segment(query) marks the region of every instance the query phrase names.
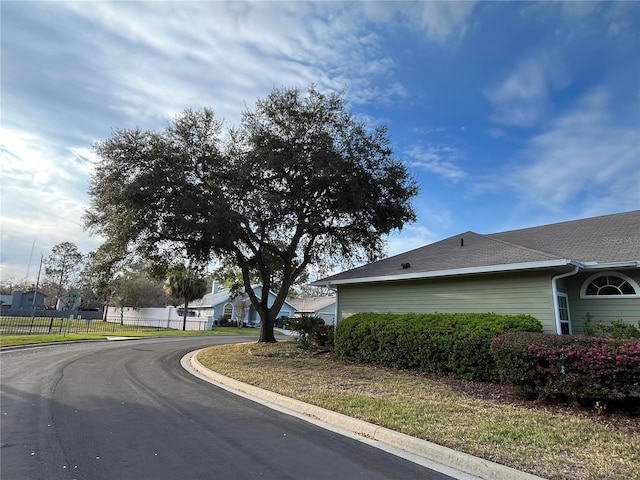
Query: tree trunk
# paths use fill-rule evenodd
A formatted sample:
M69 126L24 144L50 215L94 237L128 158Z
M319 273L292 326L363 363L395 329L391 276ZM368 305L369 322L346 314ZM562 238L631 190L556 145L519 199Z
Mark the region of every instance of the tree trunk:
M188 308L188 301L185 301L183 316L183 326L182 330L185 331L186 329L187 310Z
M271 313L268 309L263 316L262 312L259 312L261 319L260 335L258 343L277 343L274 332L274 328L275 318L271 318L275 316L276 312Z

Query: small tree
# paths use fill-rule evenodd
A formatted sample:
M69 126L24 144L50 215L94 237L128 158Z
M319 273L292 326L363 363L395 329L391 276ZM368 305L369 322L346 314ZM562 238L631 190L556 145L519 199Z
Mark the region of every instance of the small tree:
M123 323L124 307L131 307L135 309L147 307L163 307L170 303L170 298L165 293L163 286L163 279L154 278L149 271L149 264L138 261L132 261L122 252L107 242L94 251L88 254L85 268L82 274L83 281L95 296L105 303L103 320L107 320L107 312L110 305L120 308L121 323Z
M46 274L53 287L56 299L60 299L63 293L75 284L83 267L84 256L78 250L77 246L71 242L63 242L56 245L52 248L51 253L44 261Z
M233 305L237 323L238 328L244 328L244 318L249 308L250 303L248 296L245 292L241 292L231 299Z
M182 331L186 330L186 322L189 302L202 297L207 293L207 284L205 279L196 272L183 266L181 266L174 269L170 272L165 284L165 288L168 293L173 296L180 299L184 302L183 323Z
M314 314L303 314L289 319L288 324L292 331L297 332L297 339L305 350L309 348L314 344L318 344L319 337L324 326L325 322L322 318Z

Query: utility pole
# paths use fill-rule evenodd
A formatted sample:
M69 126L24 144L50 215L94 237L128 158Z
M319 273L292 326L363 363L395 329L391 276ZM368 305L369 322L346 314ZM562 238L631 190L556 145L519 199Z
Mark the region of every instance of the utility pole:
M34 319L35 313L35 309L38 290L40 277L41 273L41 269L43 261L43 255L41 252L41 258L39 268L38 270L37 281L36 280L34 295L32 305L32 324Z

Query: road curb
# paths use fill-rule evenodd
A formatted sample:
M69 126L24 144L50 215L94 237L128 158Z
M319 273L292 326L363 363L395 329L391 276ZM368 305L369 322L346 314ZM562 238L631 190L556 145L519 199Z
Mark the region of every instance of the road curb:
M106 342L106 339L86 339L82 340L74 340L54 342L48 342L29 344L8 346L0 347L0 352L7 352L26 349L46 347L51 347L61 345L67 345L85 343L91 343Z
M324 422L357 435L403 451L454 470L465 473L467 478L475 478L487 480L545 480L540 477L439 445L404 434L297 400L244 383L217 373L204 366L198 361L197 356L203 350L198 350L187 355L184 359L194 370L214 383L219 384L228 390L251 399L256 399L268 406L272 405L296 412L306 417Z

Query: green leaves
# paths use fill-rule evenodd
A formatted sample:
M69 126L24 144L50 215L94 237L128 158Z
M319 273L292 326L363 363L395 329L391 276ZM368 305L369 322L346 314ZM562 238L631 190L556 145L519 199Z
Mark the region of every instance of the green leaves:
M372 363L401 369L412 368L466 379L483 380L494 380L497 376L496 366L491 356L490 347L492 339L503 333L511 331L541 331L542 327L535 318L525 315L504 316L491 313L448 314L441 313L425 314L358 313L339 322L335 334L335 352L337 357L365 363Z
M169 294L186 302L198 299L204 296L207 292L207 287L206 280L198 273L183 266L181 266L174 269L168 276L165 285L166 290Z
M46 275L53 285L55 290L56 297L60 297L66 290L76 285L79 279L80 273L84 265L84 256L79 251L74 243L66 241L53 246L49 256L44 261Z
M204 266L213 258L229 260L241 269L247 293L251 296L249 280L254 272L259 273L262 285L269 290L275 281L280 289L274 305L251 298L263 321L275 318L290 287L310 263L321 263L324 267L380 258L384 249L383 236L416 218L411 202L418 189L401 160L394 158L385 127L370 131L345 108L342 94L323 94L313 86L304 94L296 89L275 89L267 98L258 101L254 111L244 111L240 125L223 134L223 124L210 109L186 110L163 131L115 130L112 137L94 146L99 159L90 189L91 205L85 216L85 226L132 255Z

